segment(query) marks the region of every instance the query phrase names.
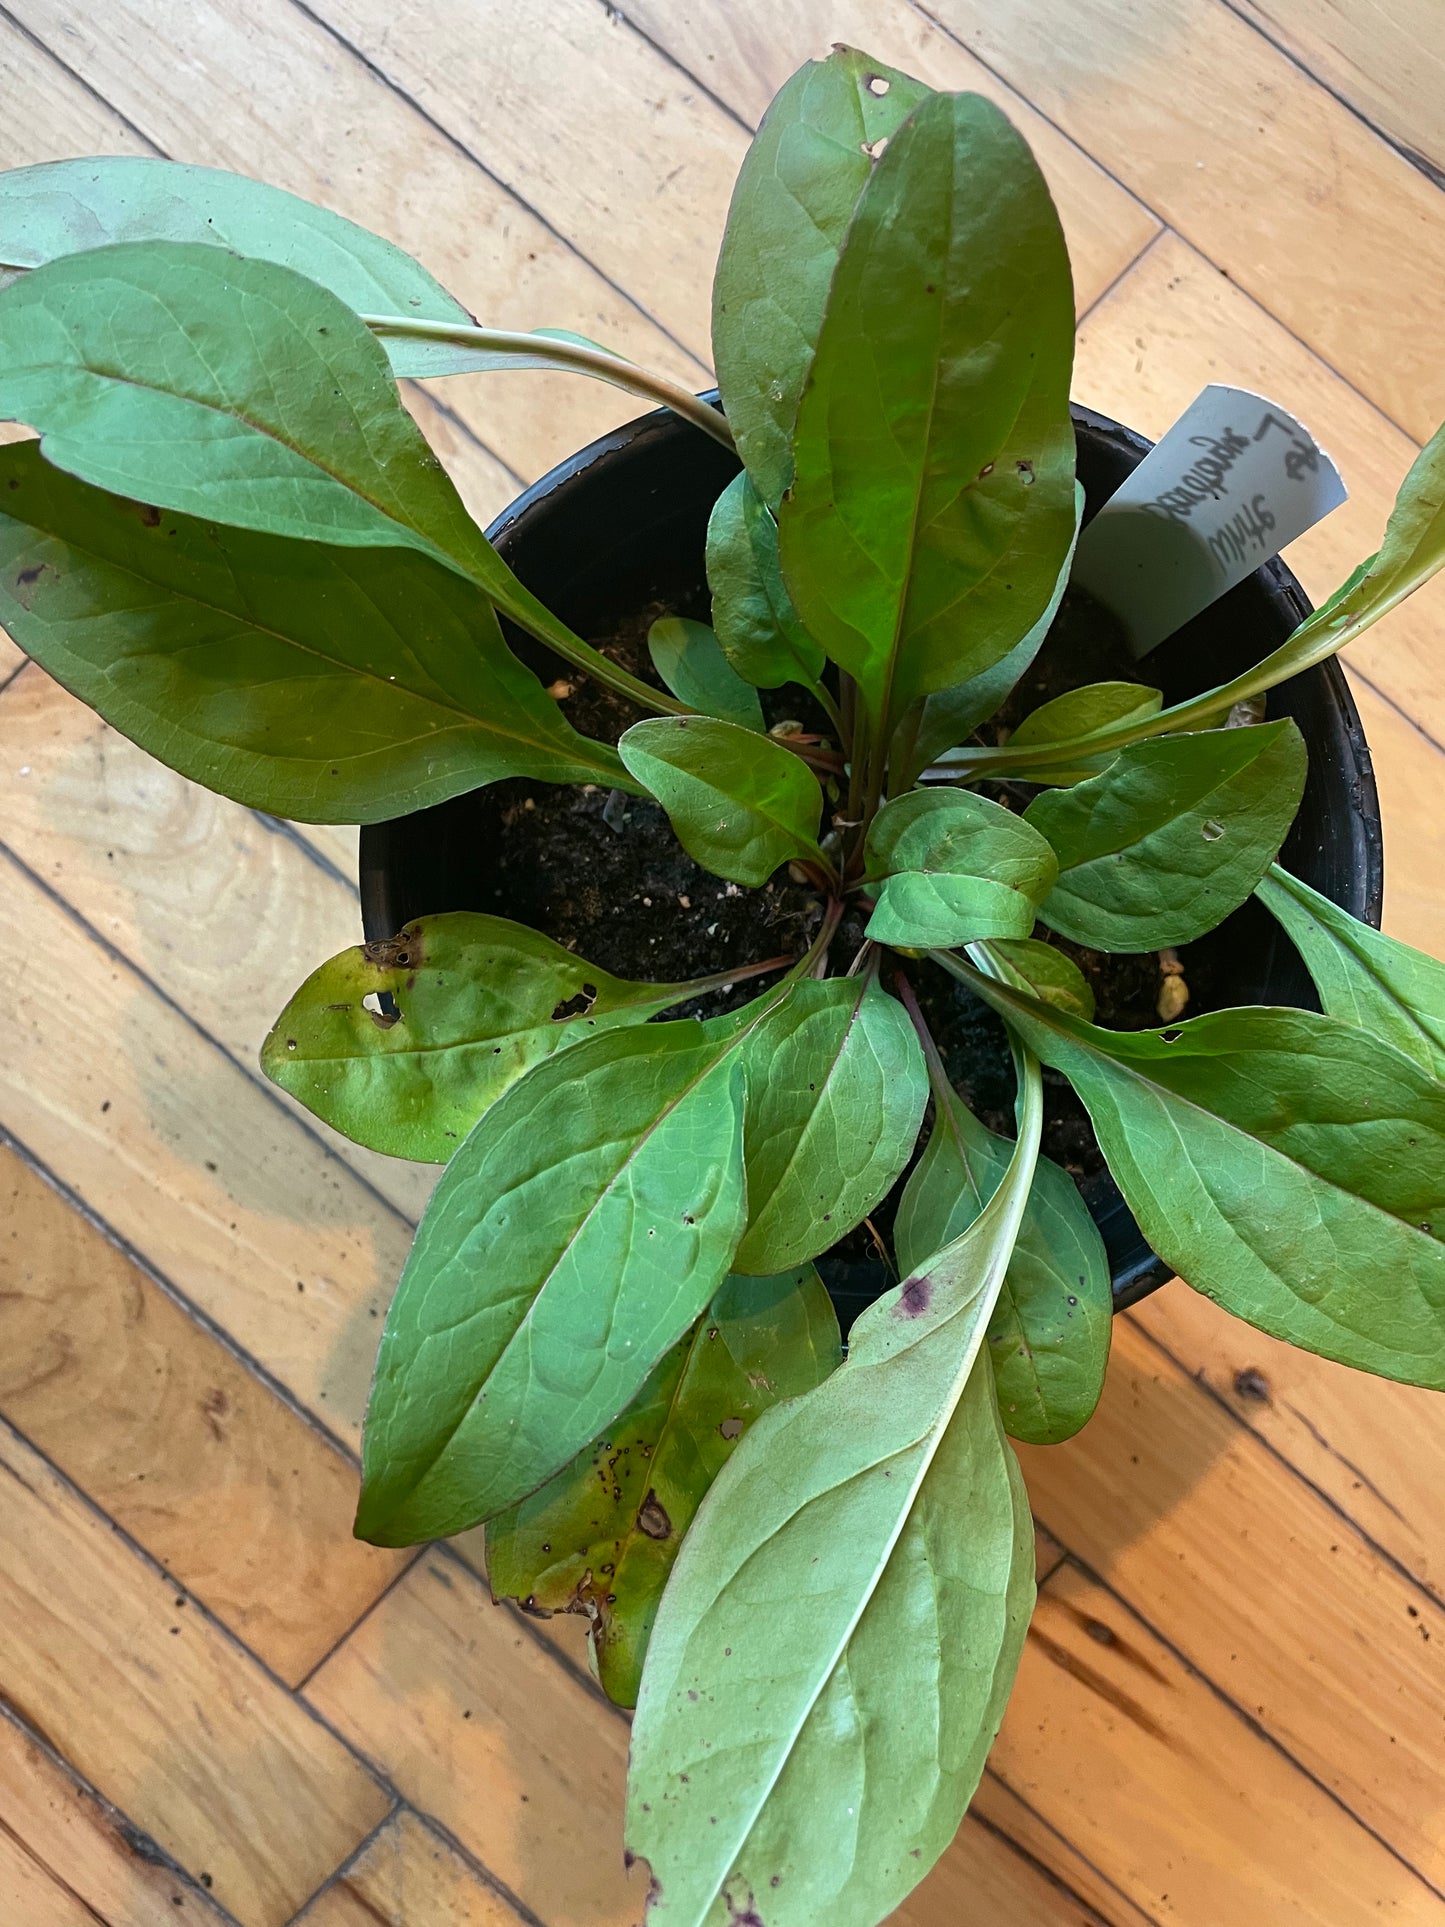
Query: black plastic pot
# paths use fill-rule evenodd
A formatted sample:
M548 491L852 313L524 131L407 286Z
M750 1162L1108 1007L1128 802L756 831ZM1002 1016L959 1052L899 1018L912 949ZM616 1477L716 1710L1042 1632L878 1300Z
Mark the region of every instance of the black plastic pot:
M597 636L654 602L706 618L706 598L699 593L706 526L713 501L738 469L735 458L683 420L663 410L628 424L560 464L516 501L488 532L519 577L578 633ZM1369 752L1344 676L1333 661L1272 691L1267 714L1294 716L1309 748L1309 772L1303 803L1281 858L1287 867L1355 915L1379 926L1383 884L1381 826ZM471 798L465 798L361 831L360 871L363 920L368 939L393 935L415 916L443 911L498 908ZM1229 593L1139 664L1139 675L1174 701L1220 684L1268 654L1311 609L1295 576L1276 559ZM1318 1006L1308 975L1289 941L1268 913L1251 900L1210 937L1227 1003ZM1146 1244L1123 1198L1105 1171L1082 1186L1110 1256L1116 1310L1158 1287L1171 1275ZM1145 455L1152 444L1111 420L1075 406L1079 474L1092 515ZM549 680L561 668L554 657L506 624L515 651ZM872 1293L855 1277L835 1293L845 1314L885 1283L881 1267Z

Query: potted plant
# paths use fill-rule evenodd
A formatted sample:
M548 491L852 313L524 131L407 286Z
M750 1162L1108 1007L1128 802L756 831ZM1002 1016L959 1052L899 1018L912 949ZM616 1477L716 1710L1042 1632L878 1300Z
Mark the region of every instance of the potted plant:
M879 1922L953 1837L1001 1719L1034 1597L1030 1513L1008 1437L1055 1443L1087 1421L1107 1362L1112 1267L1069 1164L1105 1160L1139 1234L1114 1271L1136 1287L1152 1259L1260 1328L1369 1371L1445 1387L1445 970L1379 934L1367 758L1330 658L1445 561L1445 441L1436 437L1407 476L1380 550L1313 614L1277 571L1200 628L1190 661L1161 651L1159 687L1125 671L1103 612L1067 587L1081 513L1140 448L1069 405L1073 293L1058 219L1027 147L998 111L840 49L784 86L743 165L719 262L715 307L720 409L573 335L483 330L415 264L375 237L256 183L157 162L73 162L0 177L0 410L41 436L0 453L0 618L23 648L138 743L226 795L287 816L365 823L373 941L322 966L286 1007L262 1055L270 1076L374 1149L446 1165L386 1321L367 1426L358 1531L390 1545L486 1525L492 1588L535 1610L585 1610L602 1685L636 1711L627 1841L651 1869L655 1918L684 1927ZM595 374L668 406L550 478L491 543L472 523L400 403L395 377L532 363ZM1196 946L1231 917L1269 912L1295 950L1246 923L1223 961ZM821 1260L841 1299L874 1267L845 1359ZM1289 1004L1295 951L1324 1011ZM1305 797L1313 834L1278 864Z

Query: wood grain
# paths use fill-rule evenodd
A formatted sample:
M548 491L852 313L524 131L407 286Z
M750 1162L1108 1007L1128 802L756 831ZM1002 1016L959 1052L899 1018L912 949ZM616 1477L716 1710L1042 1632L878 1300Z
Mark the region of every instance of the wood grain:
M297 1927L309 1927L518 1927L523 1919L501 1894L484 1884L460 1854L412 1811L401 1809L353 1861L337 1881L303 1912Z
M363 1545L350 1536L358 1480L353 1467L7 1147L0 1150L0 1412L283 1678L296 1684L362 1615L408 1557Z
M1090 1908L1111 1927L1156 1927L1156 1923L1087 1858L1057 1827L1044 1819L1014 1789L1006 1785L992 1768L987 1768L971 1804L970 1813L1000 1832L1061 1883L1061 1891L1077 1897L1087 1921Z
M1078 1558L1110 1583L1191 1662L1429 1880L1445 1887L1445 1817L1439 1797L1441 1707L1445 1700L1445 1610L1381 1559L1361 1537L1180 1368L1169 1363L1128 1320L1117 1320L1106 1391L1090 1424L1067 1446L1020 1451L1033 1506ZM1422 1437L1415 1448L1428 1456L1432 1442Z
M22 1844L9 1832L4 1819L0 1817L0 1918L25 1923L25 1927L94 1927L95 1915L65 1886L31 1857Z
M627 1738L626 1723L569 1675L508 1611L492 1606L485 1586L460 1564L433 1554L423 1558L316 1674L305 1695L360 1751L377 1762L409 1801L439 1819L497 1878L545 1920L573 1927L635 1927L647 1888L640 1876L629 1881L622 1864L622 1814Z
M1218 0L1076 0L1063 33L1055 0L929 0L928 10L1211 260L1416 438L1424 440L1445 417L1445 363L1436 351L1435 291L1445 273L1445 229L1438 192L1413 166Z
M202 1889L172 1867L153 1839L105 1804L0 1708L0 1827L23 1846L31 1858L56 1874L105 1927L154 1927L162 1919L200 1922L202 1927L220 1927L220 1914ZM18 1927L24 1927L25 1916L0 1915Z
M7 913L0 923L0 955L10 988L6 1048L0 1071L0 1118L30 1151L296 1396L349 1442L356 1444L382 1316L410 1244L410 1229L183 1017L87 934L8 858L0 854Z
M14 771L4 839L19 857L255 1077L261 1044L290 995L327 957L360 941L360 911L353 891L307 858L306 850L265 818L180 777L113 730L34 665L0 695L0 768ZM278 1091L276 1098L408 1218L418 1218L436 1182L438 1168L386 1157L356 1146Z
M1048 1820L1066 1829L1096 1867L1161 1927L1210 1927L1232 1921L1268 1923L1268 1927L1364 1927L1384 1920L1414 1927L1437 1918L1438 1901L1418 1879L1229 1707L1112 1594L1066 1564L1043 1590L993 1764L1000 1777Z
M48 0L18 0L12 11L172 158L234 169L299 193L373 229L417 255L468 308L500 327L562 326L579 330L635 359L703 385L706 373L544 224L290 0L111 0L103 11L71 7L61 16ZM459 378L443 385L444 398L482 443L516 473L531 480L569 452L642 409L616 390L576 376L525 374Z
M838 41L858 46L881 61L941 89L980 92L1003 109L1025 135L1047 177L1068 237L1079 308L1086 309L1158 232L1158 221L1089 157L907 0L779 0L764 11L737 6L726 0L628 0L626 17L723 100L748 126L756 125L773 94L797 67Z
M1419 450L1360 395L1184 242L1166 235L1085 322L1078 340L1075 391L1079 398L1157 438L1210 380L1257 389L1288 407L1308 425L1342 470L1351 499L1285 552L1313 599L1320 601L1378 547L1395 495ZM1443 742L1445 738L1445 583L1433 582L1352 645L1344 658Z
M1236 0L1239 12L1382 132L1439 173L1445 173L1445 47L1440 43L1440 12L1434 0L1371 0L1363 7L1358 0Z
M147 1565L6 1425L0 1428L0 1475L7 1497L0 1514L0 1693L91 1781L210 1889L244 1927L279 1927L387 1810L386 1796L340 1744L166 1579Z
M155 149L103 100L87 89L45 49L7 23L4 30L4 56L0 68L0 167L10 169L80 154L148 154Z

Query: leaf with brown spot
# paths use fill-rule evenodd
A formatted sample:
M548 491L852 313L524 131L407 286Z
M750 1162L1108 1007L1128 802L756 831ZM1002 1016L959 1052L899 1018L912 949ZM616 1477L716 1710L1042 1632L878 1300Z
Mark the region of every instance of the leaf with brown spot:
M486 1527L489 1577L495 1594L526 1600L534 1609L586 1613L591 1623L593 1662L606 1692L620 1705L635 1705L644 1656L657 1606L681 1543L700 1502L741 1436L761 1411L819 1385L839 1364L840 1342L835 1313L812 1265L774 1278L729 1277L694 1330L667 1355L624 1416L548 1485ZM611 1470L601 1493L598 1488L598 1468Z

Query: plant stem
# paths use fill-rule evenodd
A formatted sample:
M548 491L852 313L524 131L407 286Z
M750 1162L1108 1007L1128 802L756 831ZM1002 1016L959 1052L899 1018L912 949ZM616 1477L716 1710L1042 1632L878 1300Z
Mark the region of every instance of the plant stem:
M713 990L730 988L734 985L786 967L795 960L786 954L770 959L751 963L694 980L686 980L667 987L687 995L687 999L705 994ZM680 996L678 1002L687 1000Z
M407 317L361 315L361 319L376 335L451 343L485 352L535 359L598 378L670 408L730 450L736 445L724 415L680 384L601 349L542 334L479 327Z

